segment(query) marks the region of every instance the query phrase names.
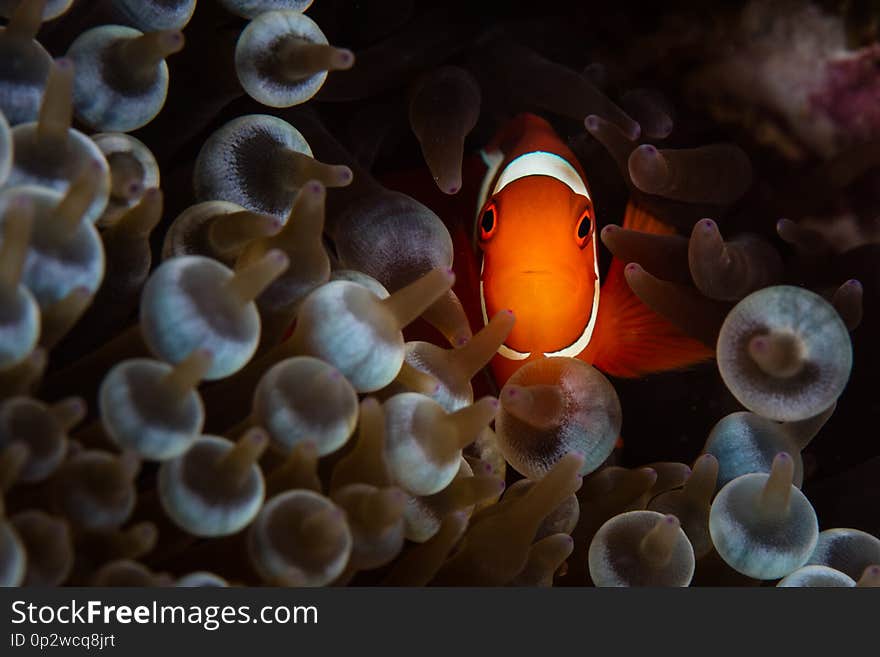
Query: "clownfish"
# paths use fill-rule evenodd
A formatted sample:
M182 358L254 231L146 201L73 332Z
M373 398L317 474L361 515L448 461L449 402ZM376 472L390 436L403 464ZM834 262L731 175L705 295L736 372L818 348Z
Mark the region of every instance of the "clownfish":
M512 331L491 364L499 386L524 363L538 358L563 356L581 359L614 376L629 377L686 366L709 358L712 352L701 343L683 334L637 299L625 281L622 261L613 259L603 285L600 281L598 251L599 233L592 192L579 162L546 121L529 113L514 118L480 154L487 168L480 190L473 239L479 264L478 290L483 324L500 310L511 309L516 319ZM624 220L624 228L657 233L673 232L630 201Z
M465 162L464 178L483 172L470 216L474 218L471 231L445 219L462 213L435 197L422 200L448 223L455 246L456 293L462 300L474 330L480 330L498 311L511 310L515 318L513 329L491 362L492 375L499 387L525 363L545 357L576 357L615 377L635 377L689 366L713 357L711 348L684 334L641 302L629 288L624 276L625 263L614 257L602 282L598 254L599 231L593 196L582 166L546 120L532 114L521 114L507 123L475 159ZM670 235L673 231L630 200L624 217L623 228Z

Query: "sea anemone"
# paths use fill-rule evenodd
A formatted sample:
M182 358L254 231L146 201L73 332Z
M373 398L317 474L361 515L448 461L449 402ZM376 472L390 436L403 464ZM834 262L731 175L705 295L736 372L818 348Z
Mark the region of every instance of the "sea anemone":
M720 556L734 569L755 579L776 579L789 574L806 563L816 544L818 536L818 526L815 511L805 496L792 485L793 462L789 454L781 453L775 457L770 474L746 474L735 479L721 489L712 504L709 522L711 538Z
M589 549L589 565L591 577L596 586L686 586L690 583L694 570L694 554L693 549L676 516L666 515L651 511L631 511L614 517L602 525L594 537Z
M600 466L610 455L620 431L622 417L620 403L612 385L599 371L578 360L569 358L553 358L534 361L521 369L506 383L500 395L501 409L496 425L500 448L509 464L529 478L540 478L565 454L572 452L581 454L584 458L582 474L588 474Z
M262 472L257 463L268 443L268 438L262 430L255 429L248 432L235 443L220 437L203 435L183 455L162 463L159 470L158 487L163 509L178 526L196 536L222 536L236 533L248 525L259 512L264 500L265 486Z
M83 32L72 44L66 55L74 65L73 105L76 115L82 122L97 130L127 132L146 125L159 113L166 99L168 83L168 68L164 58L181 50L184 45L183 33L174 30L144 33L131 28L120 26L101 26Z
M0 0L0 585L187 586L704 586L878 586L880 579L877 503L877 406L878 176L877 12L855 25L839 4L806 0L701 9L565 3L485 9L483 3L196 0ZM571 358L525 355L507 380L494 374L528 313L484 307L478 219L497 157L533 151L562 151L590 194L590 234L571 233L596 244L595 282L574 271L567 291L597 290L587 347ZM530 220L550 234L551 205L539 194ZM533 112L555 132L520 135Z
M852 348L847 328L834 308L819 296L807 290L791 286L773 286L754 292L738 304L726 318L719 335L717 355L719 370L727 386L744 406L766 417L781 421L797 421L816 415L833 404L843 390L849 377L852 361Z

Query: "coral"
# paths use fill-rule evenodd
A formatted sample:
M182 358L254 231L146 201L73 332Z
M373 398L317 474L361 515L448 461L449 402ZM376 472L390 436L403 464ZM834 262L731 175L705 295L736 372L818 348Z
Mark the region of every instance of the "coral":
M480 89L478 84L466 70L454 67L441 67L429 73L416 82L412 91L409 108L409 119L412 130L418 139L425 159L440 190L448 194L456 194L462 187L461 172L465 139L474 127L478 119L480 106Z
M299 442L308 440L315 444L318 456L324 456L341 448L353 433L358 416L358 403L356 391L337 369L318 359L305 356L300 356L281 361L266 372L254 392L252 418L255 423L266 428L275 446L283 452L288 452ZM304 380L309 382L308 387L303 386Z
M784 452L792 458L794 463L793 484L799 488L803 482L803 465L801 453L835 411L833 406L814 417L798 421L780 423L752 413L738 412L724 417L712 428L704 448L705 452L714 456L718 463L716 490L741 475L756 472L770 472L772 462L777 453Z
M22 196L10 203L2 220L2 247L0 247L0 260L3 264L0 279L0 296L3 300L4 314L2 325L2 348L0 348L0 365L5 369L13 367L26 358L36 345L39 337L41 320L37 302L27 287L22 284L23 269L28 252L32 227L33 204L26 197Z
M243 31L236 45L235 60L238 77L247 94L262 104L271 107L287 107L306 102L317 93L326 79L328 71L349 69L354 63L354 56L351 51L330 46L325 36L316 23L299 11L261 11Z
M489 500L496 500L505 487L504 481L488 473L491 468L484 464L482 468L475 473L466 459L462 458L457 472L452 482L441 491L432 495L422 496L409 496L404 513L404 535L408 540L418 543L426 542L439 531L444 517L454 513L459 513L469 518L475 510L477 504Z
M484 328L462 345L453 349L442 349L431 343L422 341L409 341L406 345L405 362L417 370L430 376L433 384L429 390L423 393L435 400L449 412L453 412L473 403L473 394L471 382L489 362L508 335L515 321L511 311L501 311Z
M88 176L94 178L93 186L88 193L86 206L80 216L84 215L84 221L92 223L97 221L106 208L110 193L109 165L99 147L85 135L72 127L73 66L69 58L56 61L50 68L38 116L35 121L20 123L13 128L12 134L15 159L6 184L10 188L32 186L67 194L76 182Z
M183 587L225 587L229 586L228 582L222 578L212 573L204 571L198 571L185 575L177 580L176 586Z
M144 33L134 29L121 26L102 26L84 32L73 42L66 56L74 65L73 103L76 116L84 123L97 130L126 132L134 130L150 122L161 109L166 99L168 83L168 68L164 58L181 50L185 44L182 32L173 30Z
M82 399L74 397L63 400L50 406L28 397L11 397L0 403L0 449L4 450L15 444L26 447L26 458L20 465L15 478L17 482L30 483L43 481L52 476L65 460L68 452L69 432L85 417L86 405Z
M10 523L21 540L28 556L27 567L22 585L46 587L60 585L67 579L73 567L74 549L70 528L65 520L40 511L34 510L21 512L9 519Z
M41 0L33 2L3 2L3 14L11 19L0 32L0 70L0 107L6 120L13 126L32 122L37 119L52 61L47 51L35 38L40 27L42 11Z
M847 328L833 307L816 294L794 286L773 286L754 292L739 303L728 315L719 333L717 355L719 370L727 386L743 405L767 418L783 421L797 421L816 415L831 405L841 393L849 377L852 361L852 347Z
M352 537L352 550L346 566L347 573L340 575L336 582L346 582L359 570L368 570L380 567L393 560L400 552L404 543L404 513L407 496L402 490L392 487L380 489L364 484L351 484L335 492L332 499L345 511Z
M205 201L188 207L174 219L165 234L162 251L162 260L184 255L200 255L207 256L229 265L234 265L239 255L251 241L277 234L284 222L276 217L248 210L237 204L225 201Z
M258 16L265 12L277 10L287 10L303 12L309 8L313 0L219 0L220 3L231 12L244 17L253 18Z
M91 139L96 143L107 161L110 171L111 188L108 205L98 223L102 226L115 224L124 212L138 204L148 190L160 188L160 170L155 157L145 144L128 134L111 132L92 134Z
M144 287L140 309L141 327L145 342L156 355L172 363L180 362L198 348L208 349L212 355L211 367L205 375L206 379L223 378L241 369L255 353L259 339L260 321L254 300L288 265L288 258L280 251L275 250L268 253L260 260L235 273L212 259L200 256L189 256L170 259L153 272Z
M0 185L4 184L8 177L11 169L13 156L12 143L12 139L9 125L7 120L3 114L0 114Z
M851 587L856 585L855 580L841 572L825 566L815 565L807 565L794 571L782 579L776 586L781 587Z
M196 197L201 201L221 200L236 203L252 211L274 215L283 220L287 218L293 199L300 187L310 180L317 179L325 185L333 187L349 185L352 179L351 169L343 165L326 165L313 158L311 148L296 128L279 118L267 115L249 115L233 120L212 134L203 146L196 161L194 175Z
M634 149L628 159L628 168L633 184L643 192L673 199L697 203L729 203L741 197L751 184L751 166L747 156L738 147L727 144L716 144L693 149L674 150L657 148L646 143Z
M268 438L262 430L255 429L248 432L235 443L220 437L204 435L199 437L190 449L180 456L162 463L159 470L158 487L163 509L178 526L196 536L221 536L233 534L245 527L256 517L264 501L265 485L262 472L257 463L268 442Z
M718 460L711 454L704 454L697 459L691 472L682 486L662 493L652 498L647 505L648 510L678 517L682 528L691 544L694 554L697 559L705 556L714 549L709 532L709 518L711 503L717 486L716 482L719 470Z
M102 428L110 439L121 449L134 451L145 459L161 461L177 457L186 452L201 433L204 425L204 406L196 388L209 369L214 358L209 350L196 350L173 367L162 362L145 359L131 359L123 361L110 370L102 381L98 399Z
M0 17L9 18L29 12L29 16L34 16L30 19L36 21L37 25L42 21L47 21L58 17L68 11L74 0L35 0L29 3L22 3L17 0L3 0L0 3Z
M725 243L714 221L707 219L695 224L688 245L688 259L691 276L696 287L707 297L723 300L738 300L750 293L778 282L782 271L782 260L772 245L753 235L745 234Z
M351 382L359 392L371 392L381 389L393 381L400 369L404 360L405 349L402 329L416 319L426 308L451 287L454 277L451 271L438 269L431 272L385 299L380 299L364 286L346 281L334 281L315 290L303 302L298 312L296 326L290 340L298 352L324 359L338 368Z
M776 579L787 575L806 563L818 540L818 527L816 515L809 501L792 484L794 465L790 456L782 452L775 457L770 474L745 474L729 482L713 500L710 513L709 526L713 543L720 556L733 568L739 572L758 579Z
M196 9L196 0L114 0L113 5L113 10L125 23L143 31L160 30L179 30L186 26Z
M880 562L880 540L873 536L860 530L845 528L836 528L820 532L816 546L806 564L813 565L823 565L841 571L856 581L871 566Z
M3 513L0 513L0 585L7 587L19 586L24 581L27 565L27 553L20 537ZM6 511L0 503L0 512Z
M591 578L597 586L688 586L693 575L695 562L693 549L676 516L662 514L651 511L631 511L614 517L602 525L592 540L589 551L589 565Z
M66 518L75 529L98 531L117 529L127 521L133 512L137 497L136 480L140 467L140 460L131 452L124 452L118 455L107 451L96 450L76 450L61 466L50 481L49 506Z
M325 496L306 490L292 490L271 499L260 512L249 531L249 554L254 567L266 583L279 585L296 586L319 586L331 583L344 572L352 551L353 539L344 511Z
M498 400L488 397L448 415L437 402L417 393L402 393L392 397L384 404L386 435L385 453L392 479L412 494L422 496L438 493L451 483L459 469L462 449L473 442L484 428L494 419L498 409Z
M500 447L505 459L518 471L529 478L541 478L563 455L573 452L584 457L582 475L591 472L601 465L611 453L620 431L622 416L619 400L612 386L600 372L580 361L569 358L554 358L534 361L519 370L506 383L500 395L501 411L495 423Z
M776 6L754 0L746 5L739 18L720 38L722 48L716 43L713 49L716 53L699 74L699 86L706 94L729 95L774 112L784 123L784 127L811 148L825 155L833 154L845 144L868 133L876 134L876 116L860 111L876 91L876 71L870 63L877 57L872 47L853 51L848 45L843 22L839 17L823 12L816 4L799 1L780 3Z

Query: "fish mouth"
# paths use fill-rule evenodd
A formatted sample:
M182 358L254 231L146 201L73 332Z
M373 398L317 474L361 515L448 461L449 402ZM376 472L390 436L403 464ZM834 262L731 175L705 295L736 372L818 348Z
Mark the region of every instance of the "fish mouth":
M579 335L569 344L555 349L541 349L537 351L518 349L506 342L501 344L498 350L499 355L510 360L521 361L527 360L535 355L546 357L576 357L585 350L591 341L594 332L599 304L600 292L600 287L597 283L593 289L593 296L590 313L582 327ZM516 274L530 278L539 277L543 278L548 276L554 279L560 278L560 272L543 269L519 269ZM480 284L480 299L484 325L489 322L484 289L484 282L481 277ZM532 285L543 286L542 282L534 281Z

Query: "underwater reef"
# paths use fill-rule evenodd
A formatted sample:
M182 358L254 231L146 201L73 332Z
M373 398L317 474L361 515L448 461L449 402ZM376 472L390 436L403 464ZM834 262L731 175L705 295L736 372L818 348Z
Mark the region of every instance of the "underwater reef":
M880 586L880 153L880 15L874 3L797 0L713 3L696 10L688 3L573 2L519 3L410 0L0 0L0 586Z

